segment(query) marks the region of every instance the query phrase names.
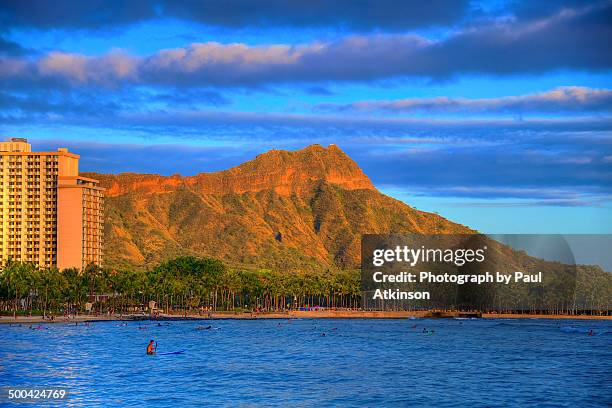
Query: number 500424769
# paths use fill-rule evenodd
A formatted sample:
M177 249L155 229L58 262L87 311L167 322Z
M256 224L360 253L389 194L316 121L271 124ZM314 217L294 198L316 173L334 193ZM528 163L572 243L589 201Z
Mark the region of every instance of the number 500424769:
M67 398L68 392L66 388L56 387L12 387L2 387L2 391L0 395L0 402L4 402L11 401L16 402L21 401L21 402L41 400L62 400Z

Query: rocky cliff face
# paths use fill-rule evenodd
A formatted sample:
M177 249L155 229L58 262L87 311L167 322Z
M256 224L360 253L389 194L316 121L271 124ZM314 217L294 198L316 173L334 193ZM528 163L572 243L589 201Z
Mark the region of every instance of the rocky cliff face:
M372 183L356 164L344 152L334 145L324 148L319 145L313 145L299 151L273 150L258 156L253 160L228 170L214 173L202 173L195 176L184 177L177 175L168 177L143 174L121 174L112 178L112 182L108 185L108 177L101 176L108 187L106 195L110 197L119 196L134 191L146 194L168 192L180 187L185 187L203 194L212 194L216 195L254 193L262 191L272 191L283 196L308 194L319 182L324 181L348 190L368 189L374 190Z
M298 151L275 150L259 155L253 160L228 170L185 177L177 175L167 177L147 174L128 174L110 175L87 173L88 177L97 178L106 189L105 263L110 266L143 266L182 254L206 255L222 259L232 264L305 271L337 265L344 268L357 266L359 262L360 235L366 233L413 232L442 233L472 232L469 228L451 222L437 215L416 210L403 203L378 192L356 163L334 144L326 147L314 145Z

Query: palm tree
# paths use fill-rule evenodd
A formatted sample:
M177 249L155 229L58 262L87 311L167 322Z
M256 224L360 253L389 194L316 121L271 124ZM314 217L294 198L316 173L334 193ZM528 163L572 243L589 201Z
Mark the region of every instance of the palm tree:
M25 296L30 294L32 288L33 276L36 270L35 266L30 264L20 262L16 262L9 260L0 275L0 279L7 288L7 293L14 293L14 318L16 316L18 305L18 301Z
M38 291L39 295L42 293L44 297L43 308L43 315L45 318L50 303L54 306L56 306L65 290L68 285L65 276L59 272L57 268L53 267L48 269L38 271Z

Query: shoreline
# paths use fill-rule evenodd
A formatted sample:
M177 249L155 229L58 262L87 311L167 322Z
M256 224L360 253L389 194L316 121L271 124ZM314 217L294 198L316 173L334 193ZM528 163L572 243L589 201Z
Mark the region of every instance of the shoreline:
M430 311L320 311L291 311L285 312L251 313L217 312L206 315L193 314L187 315L162 314L156 317L142 314L124 315L80 315L67 317L61 316L57 317L53 320L45 319L41 316L19 316L15 318L11 316L0 316L0 324L33 324L37 323L54 324L59 323L63 324L105 321L137 321L160 320L254 320L269 319L395 319L426 318L433 318L427 315ZM578 315L555 315L483 313L480 318L487 319L547 319L570 320L612 320L612 316ZM458 316L447 316L440 319L452 319Z

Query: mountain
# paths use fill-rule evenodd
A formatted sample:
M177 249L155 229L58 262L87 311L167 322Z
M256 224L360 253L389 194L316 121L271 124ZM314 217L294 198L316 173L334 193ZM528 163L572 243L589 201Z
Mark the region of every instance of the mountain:
M354 268L359 265L360 235L367 233L411 232L440 233L467 233L475 231L434 214L419 211L378 191L356 163L335 145L327 146L313 145L298 151L272 150L236 167L223 171L192 176L123 173L118 175L89 173L83 175L97 179L106 190L104 264L113 267L144 267L175 256L187 254L213 256L234 265L253 266L281 270L306 271L329 267Z

